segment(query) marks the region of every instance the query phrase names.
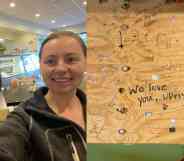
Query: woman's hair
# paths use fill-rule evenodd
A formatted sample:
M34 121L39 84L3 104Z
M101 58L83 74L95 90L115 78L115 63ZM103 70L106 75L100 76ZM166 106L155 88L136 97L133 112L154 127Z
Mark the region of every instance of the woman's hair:
M75 32L67 31L62 31L58 32L55 32L51 34L42 42L39 53L39 58L41 59L43 47L45 46L45 44L51 40L60 38L66 36L71 37L75 39L79 42L81 46L85 57L87 56L87 48L84 42L80 37L79 35L74 33Z

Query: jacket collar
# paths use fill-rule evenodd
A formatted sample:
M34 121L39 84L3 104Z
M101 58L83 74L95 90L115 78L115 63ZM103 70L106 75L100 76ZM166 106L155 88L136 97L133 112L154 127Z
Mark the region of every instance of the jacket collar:
M54 113L48 105L46 100L44 96L47 94L48 90L48 88L46 87L42 87L35 91L35 92L32 98L27 101L26 104L31 104L32 107L42 111L42 110L48 112ZM85 121L86 123L86 113L87 99L85 94L82 90L78 89L77 90L76 95L79 99L83 108L83 113Z

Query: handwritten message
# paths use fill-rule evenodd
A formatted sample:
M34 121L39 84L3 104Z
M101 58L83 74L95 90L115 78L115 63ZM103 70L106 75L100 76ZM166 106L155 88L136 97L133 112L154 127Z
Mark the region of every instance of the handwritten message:
M149 84L142 86L144 85L137 85L134 87L128 87L129 96L130 95L139 95L137 96L137 100L138 102L140 107L141 107L145 104L151 102L158 102L169 101L180 100L184 100L184 91L171 91L167 85L165 84L161 85L157 84L153 84L149 83ZM152 93L155 93L156 92L160 95L156 96L153 96ZM150 95L145 95L145 93L149 93L150 91Z

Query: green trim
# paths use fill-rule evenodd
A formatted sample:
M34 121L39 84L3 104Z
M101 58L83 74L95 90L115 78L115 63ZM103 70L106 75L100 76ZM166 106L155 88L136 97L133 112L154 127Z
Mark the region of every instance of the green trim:
M184 145L180 145L154 144L136 144L132 145L120 144L88 144L88 151L87 160L90 161L179 161L184 155Z

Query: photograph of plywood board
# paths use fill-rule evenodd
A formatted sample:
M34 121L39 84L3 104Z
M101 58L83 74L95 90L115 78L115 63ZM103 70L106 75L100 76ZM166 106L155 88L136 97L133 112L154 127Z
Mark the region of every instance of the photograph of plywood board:
M88 109L87 113L88 117L88 143L163 143L184 144L184 42L184 3L180 2L161 0L157 0L153 1L149 0L131 0L127 1L119 0L88 0L88 13L86 26L88 35L88 65L86 77L87 82L86 89L88 97Z

